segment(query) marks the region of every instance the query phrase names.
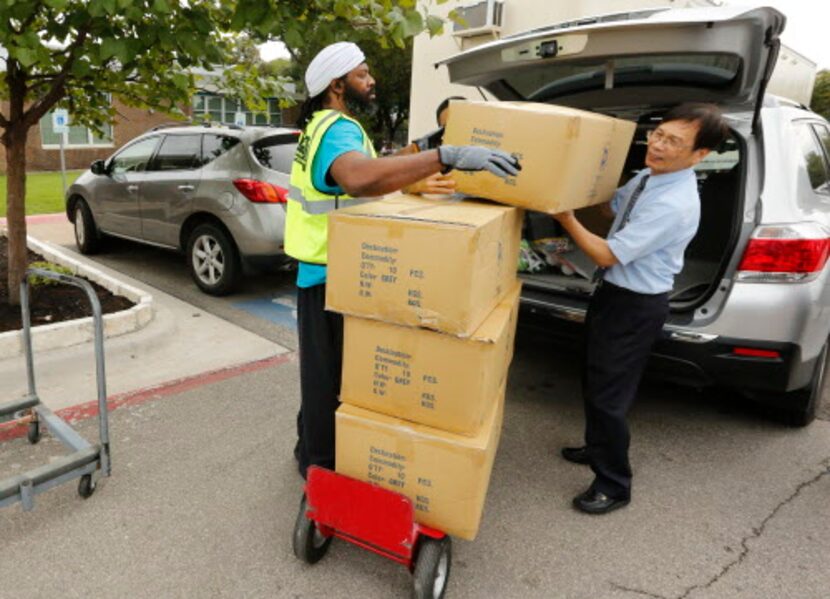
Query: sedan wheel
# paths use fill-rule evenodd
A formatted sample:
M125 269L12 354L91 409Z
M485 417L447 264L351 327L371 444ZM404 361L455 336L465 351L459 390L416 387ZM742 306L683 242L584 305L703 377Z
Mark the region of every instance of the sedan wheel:
M209 223L205 223L196 227L189 237L187 254L192 277L198 286L207 293L213 295L223 295L229 293L237 281L240 269L238 251L227 233L217 226Z
M78 199L75 205L73 213L74 229L76 244L80 252L86 255L96 253L100 248L100 235L95 224L92 214L86 202L82 199Z

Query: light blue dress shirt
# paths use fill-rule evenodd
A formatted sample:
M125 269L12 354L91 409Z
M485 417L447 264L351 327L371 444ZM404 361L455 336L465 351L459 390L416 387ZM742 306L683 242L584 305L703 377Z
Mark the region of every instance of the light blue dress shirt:
M325 133L313 160L312 167L312 183L317 190L332 195L343 195L343 189L327 180L326 177L332 164L336 158L350 151L357 151L364 152L363 135L358 126L352 122L345 119L338 119ZM316 264L300 262L298 266L297 287L304 288L325 283L327 275L327 266L323 264Z
M639 293L654 294L667 292L672 289L675 275L682 269L685 249L697 231L700 218L700 202L695 174L691 168L662 175L651 175L649 168L640 172L625 185L617 190L611 201L611 207L616 216L612 231L618 229L626 203L642 178L649 174L649 178L624 227L608 236L608 246L619 262L606 270L604 279L613 284Z

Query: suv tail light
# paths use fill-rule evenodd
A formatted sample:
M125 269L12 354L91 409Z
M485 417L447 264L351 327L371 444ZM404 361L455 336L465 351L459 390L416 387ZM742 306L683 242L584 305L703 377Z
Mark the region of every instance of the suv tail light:
M237 179L233 181L234 186L250 201L256 203L286 203L288 190L284 188L268 183L251 179Z
M753 233L749 241L738 269L737 280L743 282L778 282L785 283L810 281L816 278L823 269L830 254L830 231L818 223L802 223L760 226Z

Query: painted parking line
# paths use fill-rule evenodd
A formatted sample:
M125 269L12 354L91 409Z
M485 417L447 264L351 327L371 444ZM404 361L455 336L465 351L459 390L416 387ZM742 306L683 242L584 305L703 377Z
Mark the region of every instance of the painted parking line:
M119 408L135 406L150 401L157 400L183 393L203 386L220 382L238 376L282 365L297 360L296 353L290 352L234 366L226 367L113 396L107 398L108 411L111 412ZM85 420L98 415L98 400L91 401L57 410L56 414L70 424ZM13 421L0 424L0 443L25 436L28 427Z
M285 328L296 330L297 323L296 292L289 292L271 296L232 303L233 307L244 311L257 317L274 323Z

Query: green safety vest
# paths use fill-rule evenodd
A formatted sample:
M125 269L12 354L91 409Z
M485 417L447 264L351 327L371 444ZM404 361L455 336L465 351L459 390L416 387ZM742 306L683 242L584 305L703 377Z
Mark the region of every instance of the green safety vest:
M340 118L348 120L356 124L363 135L364 152L373 158L376 154L367 134L359 122L336 110L317 111L307 125L299 140L291 171L289 191L287 197L287 213L285 227L285 250L288 255L303 262L322 264L327 264L327 245L328 213L335 209L369 201L377 198L353 198L347 195L330 195L315 188L312 179L312 164L325 133Z

